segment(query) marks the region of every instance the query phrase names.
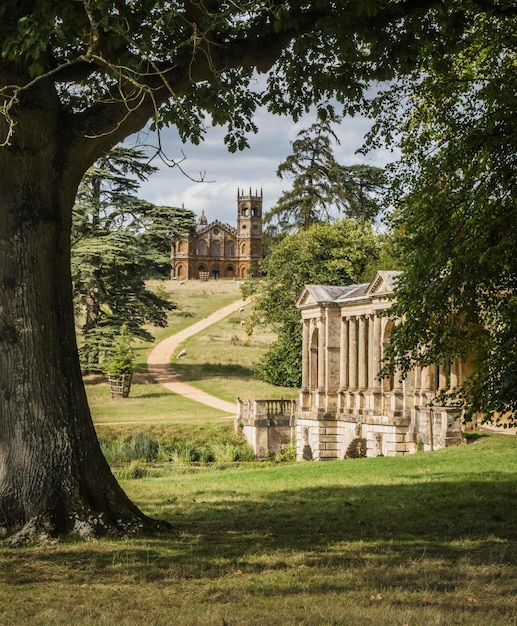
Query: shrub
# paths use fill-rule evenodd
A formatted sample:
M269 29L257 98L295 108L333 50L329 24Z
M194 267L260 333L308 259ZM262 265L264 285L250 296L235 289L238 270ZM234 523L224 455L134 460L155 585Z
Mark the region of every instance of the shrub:
M118 479L139 479L148 477L152 475L152 472L140 461L134 461L117 469L115 473Z
M183 464L190 464L196 460L197 456L195 448L191 444L187 443L188 444L178 445L173 447L171 455L171 459L174 463Z
M215 442L212 446L212 450L215 462L220 463L232 463L238 461L249 462L254 460L254 453L252 448L248 444L236 445L226 442Z
M250 445L244 444L238 447L238 460L242 462L251 462L255 461L255 455L253 450Z
M214 442L212 445L212 452L214 457L214 461L218 463L223 463L234 462L238 460L238 447L232 444L225 442Z
M199 451L199 462L207 464L212 463L214 462L215 458L214 453L211 447L207 446L203 446Z
M127 377L133 374L135 366L135 357L134 352L131 346L131 338L125 326L123 327L105 366L106 373L113 379L122 379L123 376Z
M99 440L103 454L109 463L118 463L129 462L138 460L148 462L156 460L158 455L159 446L158 442L146 433L139 432L134 435L125 436L110 440L100 438Z
M283 446L279 452L273 455L273 459L271 459L275 462L296 462L296 447L290 445L288 446Z
M156 460L160 462L168 462L172 460L172 455L174 450L174 446L164 441L159 441L158 445L158 449L157 453Z
M147 462L156 460L158 452L159 446L158 442L146 433L142 432L136 434L133 439L134 454L136 459L145 459Z

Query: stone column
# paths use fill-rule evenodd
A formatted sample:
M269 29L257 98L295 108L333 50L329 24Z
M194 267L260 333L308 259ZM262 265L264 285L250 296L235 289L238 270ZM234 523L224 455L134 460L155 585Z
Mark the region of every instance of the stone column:
M431 373L429 365L421 368L421 379L420 386L422 390L428 391L431 387Z
M457 388L460 383L460 362L458 358L452 359L450 370L450 388Z
M381 320L375 313L370 317L369 332L370 341L369 348L369 387L376 390L381 390L381 382L377 377L378 374L381 368L381 343L382 339L381 334Z
M322 391L325 387L326 373L326 364L325 360L326 352L326 343L325 320L321 314L318 320L318 389Z
M305 389L309 387L309 369L310 347L309 340L310 342L309 329L309 320L302 320L302 387Z
M370 393L369 407L375 415L382 412L382 382L377 377L381 367L382 342L381 319L374 313L369 317L368 334L369 339L368 350L368 364L369 368L368 377L368 385Z
M349 366L348 370L349 376L349 389L352 391L356 390L357 386L357 320L354 316L349 319L349 327L348 331L349 345L348 356L349 354Z
M367 388L368 375L367 332L366 323L367 321L364 315L358 318L358 388L363 389Z
M347 318L342 318L340 328L341 331L340 336L340 389L343 390L348 387L349 359L348 351L349 349L348 324L349 322Z
M437 380L438 385L437 385L439 390L443 390L448 388L448 386L447 365L442 364L438 366L438 382Z
M318 381L317 375L318 369L318 348L314 341L314 333L317 333L316 324L316 320L311 320L312 324L309 333L309 339L310 343L309 350L309 358L310 362L309 369L309 388L311 391L315 391L317 387Z

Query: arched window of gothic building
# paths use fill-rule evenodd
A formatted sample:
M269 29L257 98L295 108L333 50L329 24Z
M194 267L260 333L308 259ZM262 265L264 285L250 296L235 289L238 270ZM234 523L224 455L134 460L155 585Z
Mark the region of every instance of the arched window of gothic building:
M235 243L232 241L230 241L226 243L226 253L225 251L226 256L235 256Z
M211 242L211 254L215 256L220 256L221 254L221 246L219 241L217 240Z
M200 256L205 256L208 254L208 250L206 242L204 240L200 240L197 244L197 255Z

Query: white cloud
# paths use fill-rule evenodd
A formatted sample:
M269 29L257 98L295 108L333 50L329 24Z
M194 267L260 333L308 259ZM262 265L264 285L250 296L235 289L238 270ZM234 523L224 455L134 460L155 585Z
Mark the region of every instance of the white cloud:
M181 167L185 174L178 168L169 168L157 158L152 163L160 169L142 185L138 195L156 204L175 206L184 206L194 211L198 216L203 209L209 221L216 219L233 224L236 220L236 203L237 189L264 191L264 210L271 208L281 194L288 186L288 181L281 181L276 175L277 166L291 153L291 144L298 132L314 122L314 116L308 116L295 124L290 118L275 116L264 110L259 110L254 120L259 129L256 135L249 137L250 149L231 155L227 150L223 141L225 130L219 127L209 129L205 139L199 146L183 145L173 129L162 131L161 144L168 158L179 160L184 156ZM379 150L365 156L354 154L361 146L370 126L370 121L362 117L345 119L337 130L340 142L335 151L338 161L345 165L363 162L382 167L394 157L386 150Z

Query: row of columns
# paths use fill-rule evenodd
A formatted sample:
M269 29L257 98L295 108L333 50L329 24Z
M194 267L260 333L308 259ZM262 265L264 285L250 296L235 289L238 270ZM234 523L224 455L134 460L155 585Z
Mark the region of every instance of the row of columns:
M381 368L382 350L382 319L373 313L368 315L344 317L341 320L340 347L341 357L340 377L339 384L340 389L381 389L381 383L376 377Z
M341 317L339 309L327 308L320 310L320 317L303 320L302 388L314 391L319 390L328 392L365 390L382 391L402 391L402 380L399 376L381 381L377 377L382 365L383 349L388 340L387 334L392 323L373 313L362 315ZM458 385L461 380L461 364L456 360L448 367L427 366L423 368L417 367L408 378L413 388L427 390L446 389Z

